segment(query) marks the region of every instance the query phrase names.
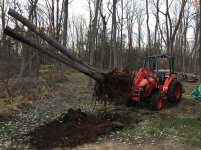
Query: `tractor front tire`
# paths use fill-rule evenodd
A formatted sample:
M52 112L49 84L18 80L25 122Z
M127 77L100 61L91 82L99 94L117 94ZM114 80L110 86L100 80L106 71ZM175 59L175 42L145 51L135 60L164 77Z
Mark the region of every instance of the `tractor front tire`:
M181 83L177 80L173 80L170 84L168 89L167 98L168 101L173 104L178 104L180 102L182 94L182 88Z
M151 98L151 106L152 110L157 111L161 110L163 106L164 102L161 96L157 93L155 94L153 94Z

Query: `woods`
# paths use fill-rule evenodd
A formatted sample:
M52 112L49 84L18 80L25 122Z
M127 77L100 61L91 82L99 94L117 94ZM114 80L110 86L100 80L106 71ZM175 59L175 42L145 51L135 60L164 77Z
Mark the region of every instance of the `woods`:
M9 89L9 84L13 84L19 90L23 77L32 77L36 79L40 76L40 67L45 65L56 66L60 80L66 79L65 74L69 66L79 71L101 83L105 80L105 75L101 74L102 70L111 70L118 67L126 67L136 71L141 67L143 63L142 59L148 55L169 53L175 57L175 71L178 72L200 74L200 19L199 1L171 1L167 0L163 2L159 0L155 1L146 0L141 2L133 0L132 1L124 0L118 1L114 0L105 2L101 0L92 1L90 0L86 1L86 15L80 17L73 14L69 13L69 8L73 2L65 0L61 1L47 0L43 3L36 1L29 1L27 4L28 11L25 11L18 1L15 0L11 1L1 1L2 22L1 58L1 80L6 89L7 93L11 93ZM6 34L10 34L15 39L20 39L21 43L10 38L3 33L4 30ZM8 8L9 4L12 4L8 12L4 12ZM16 83L11 83L11 79L17 79ZM91 78L88 85L92 85ZM39 53L40 51L48 56Z
M71 60L76 55L79 57L74 60L83 63L82 60L84 60L89 64L96 68L113 69L111 68L126 66L137 69L139 68L141 62L141 58L150 54L157 53L170 53L175 55L176 59L176 70L180 72L188 72L199 73L199 57L200 17L199 1L188 1L184 0L180 1L152 1L148 0L139 2L134 0L130 1L125 0L117 1L116 0L103 2L98 0L93 2L89 0L85 4L90 15L78 17L68 12L73 1L51 1L47 0L43 3L36 1L29 1L27 4L28 11L25 11L23 6L16 0L10 1L1 1L1 17L2 31L8 25L12 25L13 31L22 32L26 31L27 36L37 38L37 42L43 44L44 41L24 29L22 25L18 23L16 19L10 18L5 12L8 7L15 9L19 13L24 14L34 24L38 26L36 34L40 35L44 35L44 33L50 36L59 43L63 43L63 47L57 47L65 54L69 55ZM55 64L56 62L47 56L35 53L33 49L11 39L1 32L1 57L2 62L6 62L10 61L10 65L17 58L23 76L29 76L34 74L37 78L39 66L43 64ZM50 39L49 44L55 47L55 43ZM60 67L60 71L63 72L64 67ZM32 32L36 29L32 26ZM68 53L64 47L67 47ZM10 14L12 17L12 10ZM86 67L93 69L89 66Z

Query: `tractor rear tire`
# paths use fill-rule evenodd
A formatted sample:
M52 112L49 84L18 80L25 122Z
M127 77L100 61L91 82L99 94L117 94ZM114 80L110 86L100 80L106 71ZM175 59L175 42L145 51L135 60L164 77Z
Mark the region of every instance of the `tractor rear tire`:
M136 101L135 103L131 98L130 96L126 101L126 103L125 103L127 107L132 107L136 105Z
M157 111L161 110L164 104L164 102L161 96L157 93L155 94L153 94L151 98L151 106L152 110Z
M168 101L173 104L178 104L180 102L182 94L182 87L181 83L177 80L173 80L170 84L168 89L167 98Z

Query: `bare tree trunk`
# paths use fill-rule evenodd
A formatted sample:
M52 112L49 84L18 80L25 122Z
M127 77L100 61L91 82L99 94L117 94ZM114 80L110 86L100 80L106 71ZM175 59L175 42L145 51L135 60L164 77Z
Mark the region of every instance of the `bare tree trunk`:
M19 54L18 55L19 51L19 42L17 41L15 41L15 53L17 57ZM19 27L18 22L15 18L15 29L18 33L19 29ZM17 4L16 0L14 0L14 8L17 8Z
M6 43L6 37L3 33L2 36L2 50L0 54L0 56L1 60L7 58ZM3 0L2 3L1 10L2 14L1 18L2 26L2 31L5 27L5 0Z
M186 59L187 45L187 33L189 25L189 16L190 18L189 13L189 9L185 11L187 13L183 20L185 21L183 21L184 23L184 30L183 34L184 36L183 35L184 39L184 43L183 52L184 52L183 59L183 71L186 72L187 71L187 67L186 64L187 66Z
M20 71L19 75L25 76L32 75L33 72L34 78L36 74L37 76L36 70L34 71L32 71L37 68L35 67L34 69L32 68L33 66L32 59L29 58L33 55L33 48L26 46L28 45L23 45L22 48L22 58ZM28 17L28 20L33 23L34 19L34 17L35 17L36 20L36 16L33 15L36 10L38 0L34 1L30 1L30 9ZM28 36L30 36L30 30L28 30L27 35Z
M97 27L98 13L100 2L100 0L96 0L95 13L95 15L93 21L92 37L92 47L91 45L92 49L91 47L90 58L90 65L92 65L93 67L94 63L94 56L96 44L95 38L96 40Z
M123 60L122 61L123 57L123 28L124 22L123 24L124 16L124 7L123 0L121 0L121 21L120 28L121 32L120 30L121 34L120 32L121 39L120 44L120 65L122 68L122 64Z
M156 22L155 27L154 40L154 46L156 49L157 40L157 36L159 21L159 0L157 0L156 5Z
M184 32L184 40L183 53L183 71L186 72L186 56L187 42L187 36L186 38L187 34L187 27L185 27Z
M116 39L116 33L117 29L116 16L116 8L117 0L113 0L113 8L112 21L113 33L112 40L113 38L112 43L112 50L114 53L114 67L115 69L118 65L117 58L117 54Z
M176 25L175 25L173 33L171 34L170 41L170 51L171 49L170 53L173 54L173 47L175 39L176 34L179 28L180 22L183 16L184 9L187 2L186 0L182 0L181 7L178 19ZM169 20L171 20L170 17L169 15ZM171 25L171 22L170 23ZM172 31L172 28L171 29Z
M66 47L67 47L67 32L68 18L68 7L69 3L68 5L68 0L63 0L64 10L64 14L63 29L63 46ZM66 66L62 63L61 66L61 70L60 75L61 79L64 79L65 77L64 73L65 73Z
M171 48L170 43L170 36L169 29L170 31L168 21L169 7L169 2L170 1L166 0L166 12L165 16L166 30L166 37L167 49L167 53L170 53L170 46Z
M127 63L128 67L131 67L131 52L133 49L133 28L134 20L134 16L136 12L136 9L134 1L131 1L131 4L130 1L128 1L126 10L126 20L127 24L128 44L128 54L127 52L128 56L127 54L128 65Z
M95 42L96 37L97 25L98 16L98 12L100 4L100 0L96 0L95 7L95 11L94 9L95 15L93 21L92 37L92 42L91 40L92 44L91 44L90 59L90 65L93 66L94 66L94 62L95 58L94 60L95 55L96 41ZM92 81L93 80L89 79L89 85L92 85Z
M102 36L102 48L101 55L101 59L100 66L102 70L103 68L104 59L105 55L104 57L105 53L106 45L107 43L106 38L107 24L106 16L104 16L102 11L103 11L101 7L100 9L100 13L102 20L103 27Z
M142 13L143 13L141 8L140 10L139 8L139 12L137 12L137 16L138 30L138 49L140 52L141 48L141 40L142 32L142 28L143 18L144 20Z
M149 20L149 13L148 4L148 0L146 0L146 11L147 19L146 23L147 27L147 30L148 34L147 32L148 36L148 55L150 55L150 51L151 41L150 37L151 39L150 33Z
M36 8L37 9L38 0L34 0L36 1L30 1L30 10L28 20L32 22L33 24L34 20L36 25L37 23L37 17L36 13L37 15L36 10L37 12ZM37 78L37 73L38 73L37 69L38 69L37 65L38 65L36 61L34 63L34 57L31 59L30 60L28 64L28 71L27 75L30 75L35 78L36 76ZM28 61L30 57L35 53L33 48L27 47L29 49L27 59ZM26 33L28 34L29 35L30 35L30 31Z
M113 61L113 51L112 47L113 39L113 26L112 24L111 35L110 46L110 50L109 63L109 69L112 69L113 63L112 59Z
M17 58L19 54L19 42L17 41L15 41L15 52ZM19 31L19 27L18 22L15 18L14 22L15 20L15 30L18 32ZM13 4L14 2L14 8L15 10L18 6L17 3L18 5L17 0L14 0Z
M131 67L131 52L133 48L132 43L132 27L130 27L130 30L128 32L128 39L129 37L128 41L129 39L128 46L129 46L128 51L128 66Z

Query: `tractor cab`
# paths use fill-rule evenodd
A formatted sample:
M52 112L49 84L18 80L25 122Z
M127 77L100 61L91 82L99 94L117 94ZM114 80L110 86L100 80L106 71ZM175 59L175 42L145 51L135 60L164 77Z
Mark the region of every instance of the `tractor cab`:
M170 76L172 74L174 74L174 57L168 54L158 54L160 55L155 55L149 56L145 58L143 67L147 69L151 73L155 75L158 79L160 83L160 84L164 83L165 79L166 78Z

